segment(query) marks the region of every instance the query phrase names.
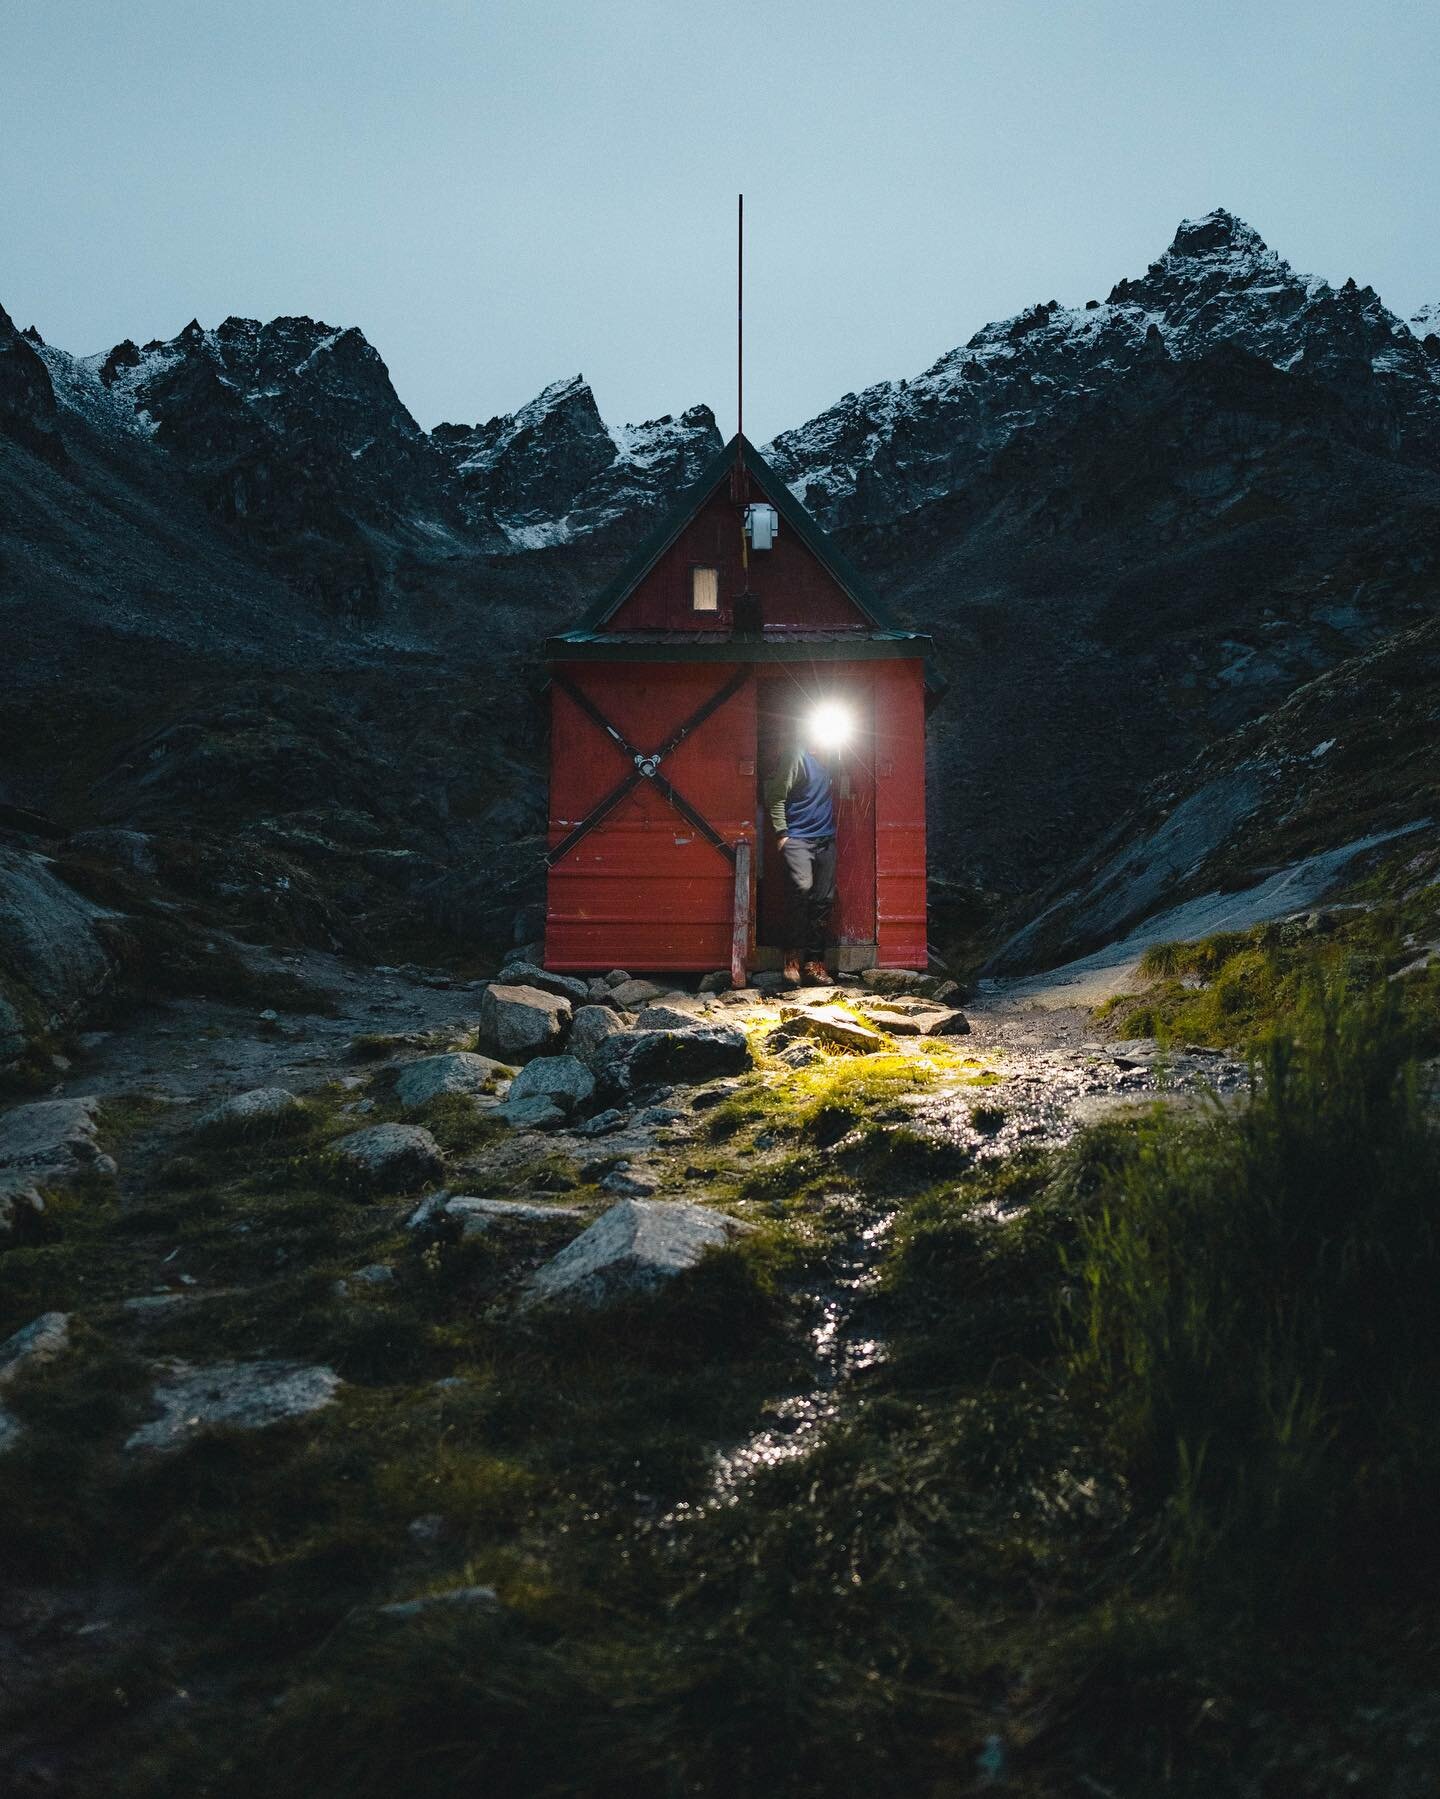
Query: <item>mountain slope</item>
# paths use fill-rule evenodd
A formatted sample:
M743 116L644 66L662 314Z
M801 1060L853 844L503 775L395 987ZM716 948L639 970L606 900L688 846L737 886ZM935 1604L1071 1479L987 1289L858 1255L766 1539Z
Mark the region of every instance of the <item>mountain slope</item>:
M1227 343L1327 385L1384 431L1393 450L1431 460L1440 446L1440 348L1387 310L1372 290L1298 275L1241 220L1219 209L1199 220L1182 222L1168 250L1137 280L1121 280L1105 301L1067 309L1053 300L985 327L914 380L879 383L776 438L767 451L799 497L828 525L885 522L961 487L1016 436L1118 386L1160 353L1188 361Z

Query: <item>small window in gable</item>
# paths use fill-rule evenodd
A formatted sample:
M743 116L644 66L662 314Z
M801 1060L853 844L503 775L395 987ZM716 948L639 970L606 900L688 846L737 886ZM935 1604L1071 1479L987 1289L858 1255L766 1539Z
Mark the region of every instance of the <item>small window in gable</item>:
M695 565L692 569L692 609L697 612L718 612L718 570L714 567Z

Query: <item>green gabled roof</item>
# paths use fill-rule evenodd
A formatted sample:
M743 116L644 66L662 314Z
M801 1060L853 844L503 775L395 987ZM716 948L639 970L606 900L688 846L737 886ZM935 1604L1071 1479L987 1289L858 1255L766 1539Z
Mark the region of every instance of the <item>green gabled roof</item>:
M733 439L709 461L699 478L637 550L631 560L607 586L576 629L584 634L602 629L735 466L737 439ZM747 438L738 439L744 463L784 521L827 570L872 624L887 631L896 628L876 593L794 496Z

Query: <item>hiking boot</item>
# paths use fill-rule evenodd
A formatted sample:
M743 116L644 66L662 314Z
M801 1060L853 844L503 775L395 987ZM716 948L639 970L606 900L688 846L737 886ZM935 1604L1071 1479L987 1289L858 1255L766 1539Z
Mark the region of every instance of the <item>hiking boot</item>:
M786 953L781 970L782 978L787 985L794 986L799 986L801 982L801 974L799 953Z
M832 981L832 977L824 964L817 960L812 959L804 962L801 972L806 980L813 984L829 985Z

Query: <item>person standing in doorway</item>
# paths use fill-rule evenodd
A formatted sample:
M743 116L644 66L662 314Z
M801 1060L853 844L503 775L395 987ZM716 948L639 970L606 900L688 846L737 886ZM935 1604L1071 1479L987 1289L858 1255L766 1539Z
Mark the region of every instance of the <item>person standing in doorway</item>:
M825 983L831 979L824 957L836 885L836 844L834 802L830 772L801 732L792 753L777 767L765 786L765 801L780 853L786 892L783 974L786 982L797 985L803 980Z

